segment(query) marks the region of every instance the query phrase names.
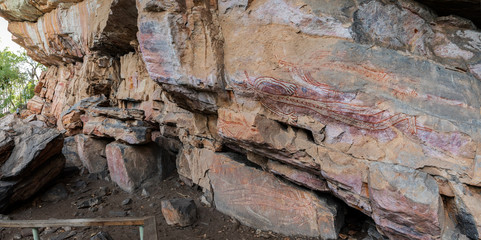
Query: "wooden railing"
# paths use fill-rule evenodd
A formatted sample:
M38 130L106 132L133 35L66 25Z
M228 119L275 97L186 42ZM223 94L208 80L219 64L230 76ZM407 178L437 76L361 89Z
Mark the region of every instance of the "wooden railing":
M38 228L49 227L80 227L103 226L139 226L140 240L158 240L157 235L156 222L155 217L143 217L141 218L107 218L85 219L64 219L42 220L0 220L0 227L9 228L32 228L34 240L39 240Z

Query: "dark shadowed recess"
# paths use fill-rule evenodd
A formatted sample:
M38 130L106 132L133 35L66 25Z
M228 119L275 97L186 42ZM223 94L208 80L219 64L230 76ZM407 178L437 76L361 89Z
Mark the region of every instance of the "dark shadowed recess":
M439 16L457 15L468 19L472 20L479 30L481 23L481 0L416 0L416 1L424 4L436 11Z
M93 50L96 50L114 55L122 55L134 51L134 48L130 42L136 39L136 34L138 30L137 23L138 12L136 6L135 0L119 0L114 2L113 1L109 18L105 28L101 36L100 35L93 47Z

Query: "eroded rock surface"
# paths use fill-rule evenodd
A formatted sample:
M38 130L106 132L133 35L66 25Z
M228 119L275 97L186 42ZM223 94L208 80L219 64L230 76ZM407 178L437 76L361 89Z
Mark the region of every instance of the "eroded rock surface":
M111 142L106 147L106 152L108 167L110 174L112 180L116 183L124 190L130 192L134 191L145 180L157 176L157 180L165 179L173 170L173 163L163 159L160 151L157 146L153 144L136 146L117 142Z
M326 199L336 198L373 219L381 233L391 239L446 239L454 236L478 239L481 231L480 207L481 175L481 32L476 28L480 18L466 10L477 11L472 1L353 0L327 1L298 0L214 1L86 0L79 2L34 3L26 0L7 0L0 8L1 14L10 21L9 28L18 42L27 49L30 56L48 66L35 90L36 95L28 104L29 112L73 136L79 134L116 142L108 144L106 154L112 179L129 192L147 178L161 173L156 154L169 163L176 159L177 171L186 182L198 185L213 195L218 209L250 225L261 225L265 230L335 239L342 217L341 204ZM286 227L307 212L318 212L320 217L308 217L305 224L295 228ZM286 199L293 202L294 212L289 212L274 202ZM248 197L237 196L233 189L241 190ZM0 137L0 148L11 146ZM267 199L269 204L256 206L261 199ZM131 161L131 152L143 156ZM281 188L290 196L277 194ZM283 216L294 216L291 221Z
M105 151L106 146L109 142L108 140L100 139L96 139L92 137L83 135L84 134L79 134L75 136L75 141L77 144L77 151L79 159L82 163L85 168L91 173L99 173L105 171L107 168L107 161Z
M436 180L431 176L423 172L400 166L381 163L371 164L369 180L369 186L370 198L373 208L373 218L380 228L391 238L422 239L430 238L432 236L440 236L443 228L443 213L442 202ZM404 226L417 226L413 229L404 229Z
M249 226L264 230L271 230L288 235L302 235L327 239L336 239L344 219L344 210L339 203L328 197L316 195L308 191L299 189L293 186L284 183L275 177L264 172L244 165L221 155L217 158L208 174L214 194L214 201L217 209L222 212L235 217L241 222Z
M0 133L0 153L1 155L0 160L0 164L3 164L9 157L11 153L11 150L14 148L15 144L15 143L12 137L10 137L8 133L5 131L1 130Z
M169 200L163 200L161 203L161 207L162 213L168 225L178 225L182 227L188 226L193 224L197 219L197 208L193 199L171 199Z
M58 175L64 167L65 163L65 159L62 154L63 138L62 134L55 129L38 127L29 123L25 123L19 118L13 115L9 115L0 119L0 131L4 140L1 141L8 144L2 144L0 155L7 157L0 165L0 212L4 212L9 211L11 206L19 203L28 199Z

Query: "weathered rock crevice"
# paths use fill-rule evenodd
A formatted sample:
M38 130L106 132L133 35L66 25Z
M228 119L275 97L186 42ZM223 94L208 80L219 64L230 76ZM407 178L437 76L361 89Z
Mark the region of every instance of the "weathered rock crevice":
M481 114L481 34L470 21L459 17L439 15L421 3L432 4L428 1L396 0L288 1L284 0L216 1L136 0L84 0L37 14L28 11L30 2L19 1L26 6L17 10L2 4L0 11L10 22L9 29L33 58L49 66L36 88L36 95L29 103L25 121L41 121L65 131L67 165L85 167L91 172L109 170L111 179L127 191L133 191L149 178L163 179L176 167L179 176L186 182L200 186L218 210L234 217L244 224L289 235L302 235L335 240L343 223L346 205L372 219L377 227L370 226L369 234L392 239L454 239L464 237L478 240L481 229L481 209L478 203L481 198ZM11 141L6 136L0 143L0 149L11 149ZM87 148L99 149L100 154L89 154ZM467 7L457 0L460 9Z
M459 2L453 1L443 1L421 0L417 0L417 2L423 3L437 12L441 16L446 16L455 15L460 16L464 18L469 19L479 27L481 24L481 19L479 16L479 11L481 10L481 6L478 1L471 0Z
M114 57L118 57L134 51L136 43L136 34L138 30L137 26L138 10L134 7L136 3L134 0L120 0L118 1L113 1L112 4L107 22L105 24L105 28L94 41L96 42L92 50L101 52L104 54L109 55Z

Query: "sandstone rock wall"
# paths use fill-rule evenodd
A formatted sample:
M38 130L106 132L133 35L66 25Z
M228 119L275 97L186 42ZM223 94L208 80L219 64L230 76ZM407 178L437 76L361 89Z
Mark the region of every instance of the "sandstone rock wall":
M471 239L479 239L481 228L481 118L481 33L471 21L455 16L440 16L419 2L429 4L433 1L328 0L224 0L220 1L162 0L86 0L79 2L34 4L25 0L8 0L0 9L17 41L35 59L49 66L36 89L36 95L28 104L29 111L47 117L68 135L83 134L114 141L106 155L111 173L129 191L146 178L141 173L156 160L149 160L139 169L127 169L120 148L135 152L147 146L160 149L164 159L176 157L177 171L188 182L201 186L206 193L211 193L218 209L237 218L245 224L285 233L334 238L342 221L342 204L331 199L330 195L371 217L383 234L391 239L456 239L463 235ZM283 228L284 224L294 224L304 212L320 212L302 229ZM295 205L292 221L278 219L292 202L305 203L305 208ZM261 195L233 202L229 193L240 189L248 194ZM254 211L251 206L266 199L262 194L273 197L272 202L286 201L285 205L268 204ZM291 191L288 197L276 200L274 195ZM259 188L264 181L270 184L263 193ZM289 184L272 179L274 174L286 180ZM304 193L305 189L313 190L317 195ZM467 6L456 0L460 10ZM120 167L126 171L111 171Z

